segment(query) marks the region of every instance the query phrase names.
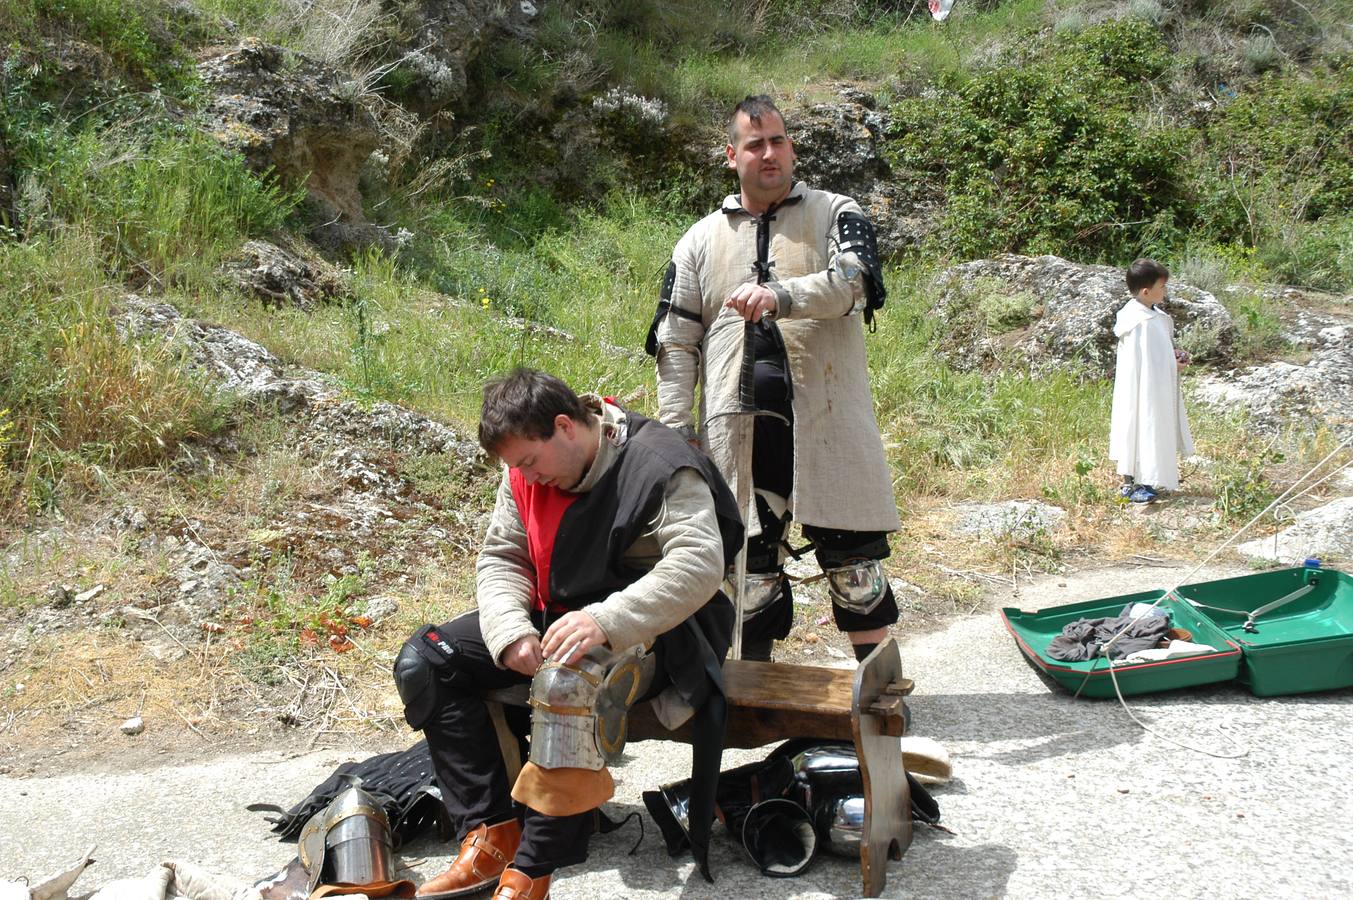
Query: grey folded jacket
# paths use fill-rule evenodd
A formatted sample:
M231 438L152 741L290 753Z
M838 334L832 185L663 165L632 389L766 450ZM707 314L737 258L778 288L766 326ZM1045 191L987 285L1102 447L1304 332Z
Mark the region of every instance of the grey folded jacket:
M1147 615L1133 623L1133 618L1125 612L1117 617L1083 618L1068 623L1059 636L1053 638L1046 651L1048 656L1061 661L1085 661L1099 656L1103 645L1121 631L1126 630L1108 649L1110 659L1117 659L1136 651L1155 647L1166 634L1170 626L1169 614Z

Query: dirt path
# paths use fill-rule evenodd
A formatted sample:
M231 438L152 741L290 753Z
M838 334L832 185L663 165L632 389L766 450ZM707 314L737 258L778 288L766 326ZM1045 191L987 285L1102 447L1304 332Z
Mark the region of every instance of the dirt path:
M1167 586L1186 569L1167 565L1118 567L1036 579L1012 597L991 596L992 610L903 641L904 670L916 680L916 733L935 737L954 755L955 780L935 791L952 834L922 829L904 860L890 864L887 896L1251 896L1262 890L1298 896L1346 896L1352 889L1342 785L1353 779L1346 738L1353 726L1353 691L1259 699L1232 683L1131 699L1131 708L1156 729L1149 734L1131 721L1116 701L1086 701L1051 691L1022 659L993 609L997 603L1040 606ZM135 758L115 743L100 754L52 758L41 776L0 778L0 878L39 877L72 861L90 844L99 844L98 863L76 883L75 896L118 878L146 875L160 860L179 859L250 881L281 867L295 848L273 840L260 816L243 809L251 801L295 802L336 765L385 748L366 745L308 751L293 747L204 746L194 735L168 747L164 735L146 734L146 751ZM554 897L818 897L858 895L857 868L847 860L823 859L798 880L778 881L756 875L721 829L716 831L715 887L691 880L690 861L668 859L651 824L635 856L626 855L638 834L634 825L594 842L592 859L558 878ZM612 812L638 811L640 790L685 776L688 749L658 741L631 746L628 763L616 771L618 792ZM415 881L436 873L447 863L449 847L423 839L398 857ZM1167 737L1216 751L1243 750L1241 758L1225 759L1178 748ZM1245 570L1227 565L1206 570L1200 578L1243 574ZM729 752L726 766L759 757L759 752Z

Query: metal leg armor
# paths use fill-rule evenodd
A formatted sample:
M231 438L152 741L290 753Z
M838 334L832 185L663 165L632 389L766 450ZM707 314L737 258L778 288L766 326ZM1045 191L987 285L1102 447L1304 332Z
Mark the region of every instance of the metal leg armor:
M866 615L874 611L887 595L889 586L882 562L876 559L864 559L849 562L844 565L826 569L829 593L834 604L855 613Z

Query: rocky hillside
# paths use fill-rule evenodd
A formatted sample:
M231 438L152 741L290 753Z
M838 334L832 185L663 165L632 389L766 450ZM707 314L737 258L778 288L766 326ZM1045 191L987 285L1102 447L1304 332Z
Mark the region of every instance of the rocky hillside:
M891 297L869 351L876 399L905 522L889 564L911 630L990 602L1022 577L1136 554L1205 553L1286 491L1288 500L1258 523L1244 552L1258 559L1353 555L1347 495L1353 361L1353 32L1338 0L970 0L941 23L913 2L440 2L433 0L10 0L0 6L0 193L0 518L0 741L27 745L62 734L97 737L130 716L208 734L303 727L316 734L399 724L387 667L403 634L472 604L472 558L497 476L470 442L482 380L515 364L540 365L647 411L653 405L652 363L639 351L670 246L732 186L722 158L724 110L747 92L774 92L787 114L805 180L858 197L880 227ZM1186 379L1199 447L1180 496L1143 512L1118 505L1105 453L1112 353L1107 324L1124 298L1120 267L1149 253L1174 271L1170 309L1197 364ZM828 661L845 655L814 583L786 655ZM74 663L60 651L75 639L92 650Z

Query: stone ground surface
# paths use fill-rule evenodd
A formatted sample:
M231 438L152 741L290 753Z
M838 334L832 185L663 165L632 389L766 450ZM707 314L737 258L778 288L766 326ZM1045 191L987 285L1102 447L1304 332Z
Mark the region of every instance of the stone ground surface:
M1117 701L1079 700L1047 686L1021 656L994 610L902 642L904 672L915 680L915 732L938 739L953 756L955 780L935 790L951 834L920 828L904 860L889 864L887 897L1149 897L1348 896L1353 890L1346 800L1353 767L1347 744L1353 729L1353 691L1257 699L1238 684L1220 684L1128 699L1132 710L1154 728L1151 734L1132 722ZM77 881L71 896L85 894L116 878L144 876L161 860L177 859L250 881L275 871L293 855L295 846L274 841L260 815L243 809L251 801L295 802L340 762L369 755L373 747L288 754L272 750L216 756L206 747L198 760L172 747L169 765L82 767L82 771L28 778L0 777L0 879L41 878L74 862L87 846L98 843L97 863ZM688 859L669 860L653 825L634 856L625 855L638 835L634 824L595 840L589 863L560 873L554 898L669 897L859 897L858 865L824 858L798 880L771 880L755 873L716 826L713 887L700 881ZM1040 607L1169 586L1186 574L1182 567L1150 565L1041 577L996 604ZM616 771L618 790L612 813L642 811L638 793L648 786L683 777L688 765L687 747L651 742L631 746L628 763ZM424 839L397 856L409 877L420 881L445 867L451 847ZM1239 758L1218 758L1178 747L1165 737L1218 752L1245 753ZM1190 581L1245 573L1235 566L1217 566ZM728 752L727 766L761 756L756 752Z

